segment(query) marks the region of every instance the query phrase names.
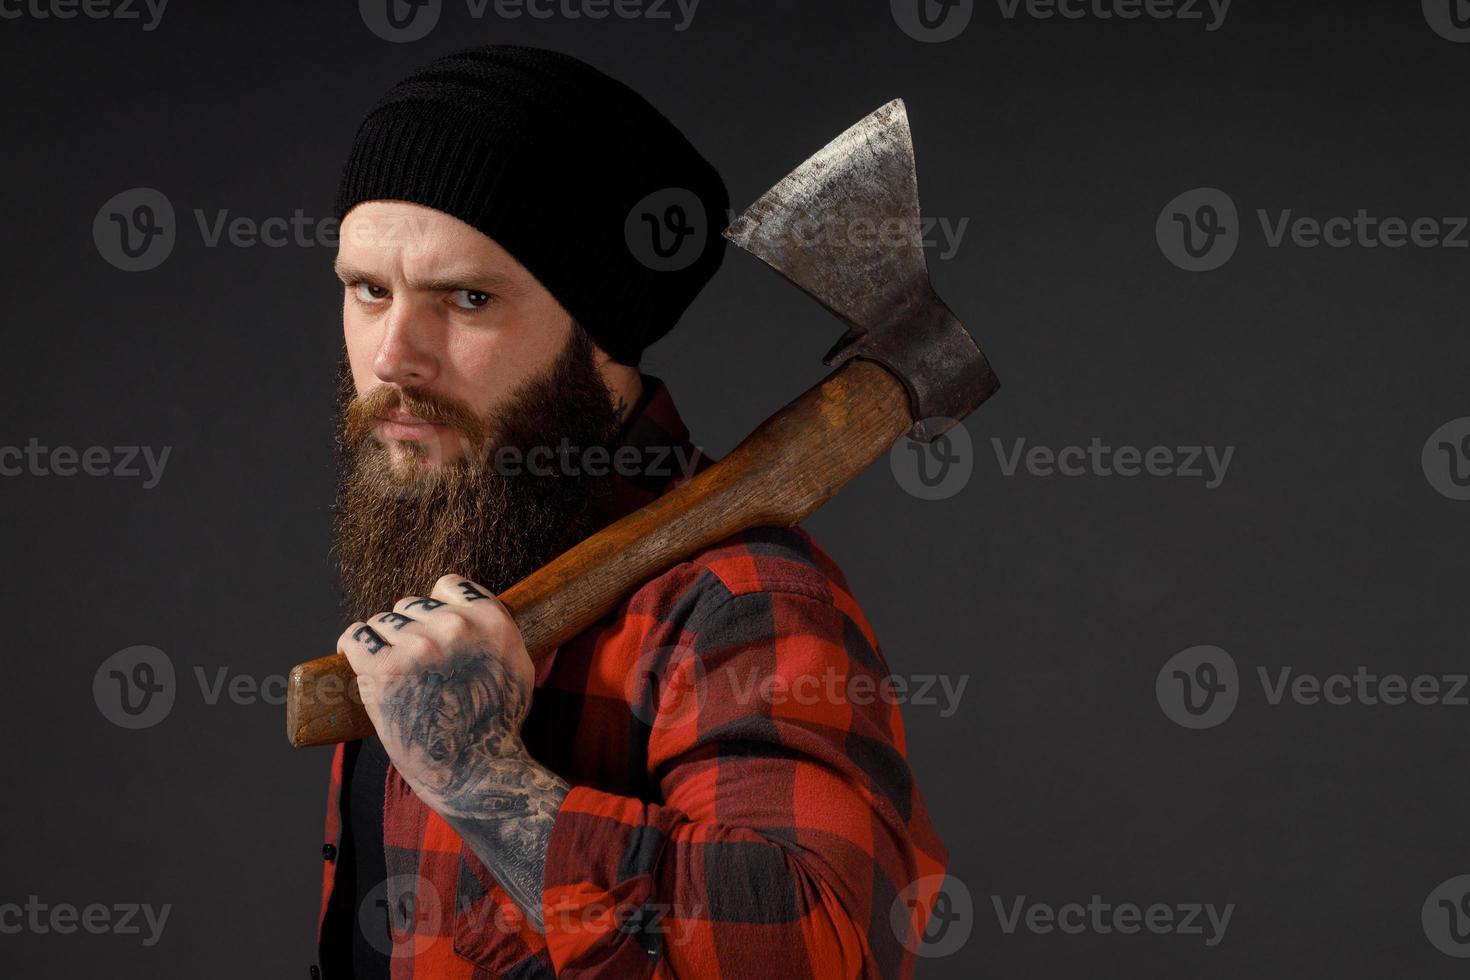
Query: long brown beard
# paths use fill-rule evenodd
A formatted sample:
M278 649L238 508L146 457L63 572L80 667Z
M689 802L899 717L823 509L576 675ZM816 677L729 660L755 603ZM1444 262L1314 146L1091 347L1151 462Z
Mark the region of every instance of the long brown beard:
M440 575L457 572L499 593L526 576L590 531L589 503L605 481L584 475L582 465L565 468L552 464L547 475L533 474L524 463L528 451L535 446L561 447L564 438L577 453L594 446L609 447L622 422L595 364L593 341L575 324L571 339L549 371L525 383L487 418L480 418L460 402L421 389L384 387L358 399L344 357L339 379L339 483L335 522L336 544L346 614L357 620L391 608L402 597L426 595ZM435 450L402 443L410 451L397 467L373 433L379 413L400 407L425 420L451 425L465 450L448 465L427 465ZM501 455L504 447L516 447L521 456ZM515 473L504 459L524 461Z

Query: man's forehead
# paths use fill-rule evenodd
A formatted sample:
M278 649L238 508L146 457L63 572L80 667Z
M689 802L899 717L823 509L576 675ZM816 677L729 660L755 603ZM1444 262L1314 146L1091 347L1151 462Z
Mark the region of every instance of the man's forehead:
M336 265L339 273L354 271L383 275L399 273L410 279L440 282L458 279L495 279L509 285L529 275L504 248L483 233L452 216L425 207L399 202L368 202L353 209L342 221Z

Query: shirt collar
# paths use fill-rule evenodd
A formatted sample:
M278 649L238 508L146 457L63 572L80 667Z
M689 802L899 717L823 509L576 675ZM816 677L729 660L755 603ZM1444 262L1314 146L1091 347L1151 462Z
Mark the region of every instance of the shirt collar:
M678 411L668 388L660 378L640 373L643 393L610 448L609 474L600 484L589 506L593 531L598 530L654 500L673 486L712 464L713 460L692 444L689 432Z

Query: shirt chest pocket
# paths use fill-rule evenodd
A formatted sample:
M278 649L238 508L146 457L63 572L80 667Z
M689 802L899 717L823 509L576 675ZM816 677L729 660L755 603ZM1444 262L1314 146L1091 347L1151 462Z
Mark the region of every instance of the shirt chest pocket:
M474 854L462 846L457 867L452 933L454 954L477 966L476 978L512 975L518 978L554 978L544 938Z

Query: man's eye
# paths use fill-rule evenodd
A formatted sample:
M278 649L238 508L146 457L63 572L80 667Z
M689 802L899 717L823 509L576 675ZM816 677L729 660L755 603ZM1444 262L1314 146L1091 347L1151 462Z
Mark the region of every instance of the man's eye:
M470 289L461 289L454 292L453 297L455 305L463 309L480 309L487 305L492 298L489 293Z
M388 289L367 283L359 283L354 286L356 297L360 302L369 303L380 301L388 295Z

